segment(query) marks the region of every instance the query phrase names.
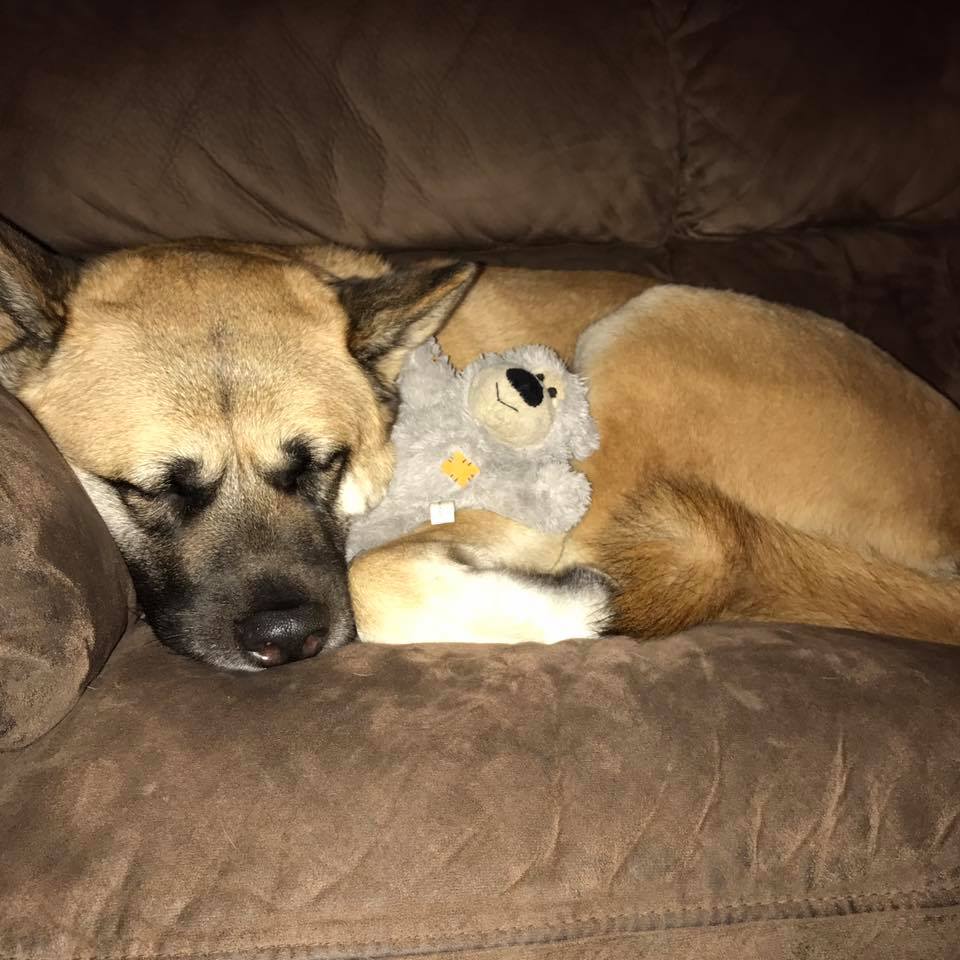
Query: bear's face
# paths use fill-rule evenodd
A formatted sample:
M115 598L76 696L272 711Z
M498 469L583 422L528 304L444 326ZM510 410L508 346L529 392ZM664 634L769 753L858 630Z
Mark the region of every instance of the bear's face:
M501 441L516 447L523 447L538 444L547 437L564 394L563 378L556 370L531 370L506 364L485 367L477 372L468 389L467 406L471 415Z

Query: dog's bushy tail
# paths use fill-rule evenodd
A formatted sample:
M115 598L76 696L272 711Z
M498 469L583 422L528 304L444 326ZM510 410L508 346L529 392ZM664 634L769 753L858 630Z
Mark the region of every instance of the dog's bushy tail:
M661 479L643 487L594 545L599 566L614 577L620 587L612 629L641 637L662 636L707 620L750 619L836 626L944 643L960 643L960 578L934 576L898 564L877 555L870 556L760 516L705 483Z

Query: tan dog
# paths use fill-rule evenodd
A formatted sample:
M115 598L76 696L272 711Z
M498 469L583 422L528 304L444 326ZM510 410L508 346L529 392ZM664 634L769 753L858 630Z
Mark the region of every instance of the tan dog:
M428 528L356 561L350 575L358 621L365 635L384 643L443 636L441 625L475 610L469 633L492 640L500 622L487 632L484 611L496 610L499 585L490 574L449 564L463 543L477 544L480 563L562 571L574 564L593 564L613 577L620 589L608 628L647 638L717 619L761 619L843 626L945 643L960 643L960 503L960 411L868 341L834 322L806 312L730 293L663 285L621 275L489 271L481 279L439 338L456 363L464 364L485 344L496 351L521 338L546 342L566 356L591 382L591 406L600 428L602 448L583 465L595 492L587 518L562 542L488 514L462 515L456 526ZM529 621L512 624L523 639L540 639L536 607Z
M340 645L354 636L342 543L349 517L377 502L390 478L394 380L407 352L442 327L442 347L461 366L479 352L544 341L574 361L592 382L592 407L601 429L602 449L584 465L594 485L594 502L584 523L566 540L536 533L493 515L464 513L453 526L429 528L356 560L349 574L357 625L364 639L397 642L455 639L549 641L600 632L608 615L608 581L583 565L607 571L621 588L612 625L647 637L711 618L750 617L836 623L943 641L957 640L960 587L953 578L960 539L954 492L960 475L960 417L952 406L866 342L827 320L732 295L664 286L626 275L488 270L474 286L476 269L465 264L392 272L379 258L331 247L289 248L194 242L120 252L82 266L62 261L5 227L0 235L0 383L15 391L51 433L98 507L131 567L145 611L165 644L228 669L256 669Z

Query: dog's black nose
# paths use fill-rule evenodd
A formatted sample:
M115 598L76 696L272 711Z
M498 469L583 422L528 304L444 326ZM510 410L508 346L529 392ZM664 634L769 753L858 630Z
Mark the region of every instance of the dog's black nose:
M538 407L543 400L544 394L543 386L535 376L527 370L522 368L509 368L506 372L507 380L529 407Z
M264 666L273 666L314 656L320 651L326 640L329 628L328 612L322 604L305 603L294 607L262 610L252 614L239 623L237 629L239 644Z

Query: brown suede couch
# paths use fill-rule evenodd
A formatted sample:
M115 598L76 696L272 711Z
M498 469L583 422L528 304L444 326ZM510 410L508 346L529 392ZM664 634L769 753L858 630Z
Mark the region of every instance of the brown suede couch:
M0 397L0 797L0 959L13 960L440 958L851 958L917 960L960 957L960 649L795 625L712 625L646 644L620 637L546 647L360 646L259 675L226 675L169 654L131 614L130 584L108 535L56 451L13 398ZM865 333L954 399L960 399L960 19L952 4L798 3L668 0L634 3L215 2L27 4L0 3L0 214L59 250L84 256L115 246L194 234L288 242L325 237L410 258L451 249L504 265L617 269L750 292L822 311Z

